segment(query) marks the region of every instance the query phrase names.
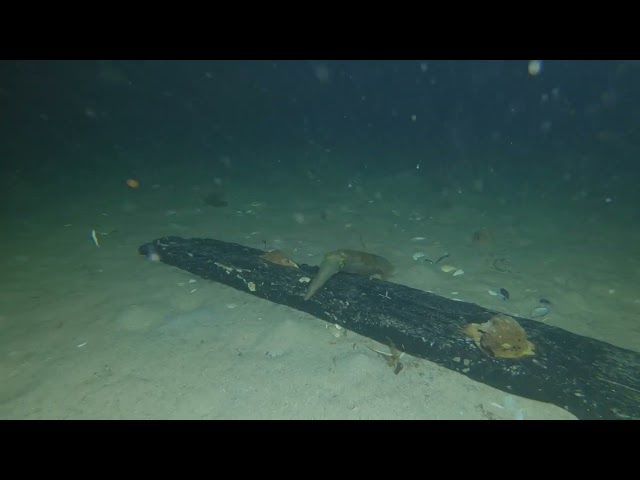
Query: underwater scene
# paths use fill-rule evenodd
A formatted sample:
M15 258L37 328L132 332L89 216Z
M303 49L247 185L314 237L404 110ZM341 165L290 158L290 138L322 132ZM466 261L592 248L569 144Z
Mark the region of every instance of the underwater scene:
M614 60L5 60L0 61L0 176L2 199L0 302L0 419L346 419L501 420L640 419L640 61Z

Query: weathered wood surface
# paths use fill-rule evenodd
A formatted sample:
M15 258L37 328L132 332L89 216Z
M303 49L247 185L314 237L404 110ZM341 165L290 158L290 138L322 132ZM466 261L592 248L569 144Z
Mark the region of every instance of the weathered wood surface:
M299 281L302 276L313 277L318 267L303 265L298 269L272 264L260 258L264 251L236 244L210 239L185 239L177 237L165 237L141 246L138 252L145 255L156 252L161 262L174 266L206 279L222 283L258 297L303 311L385 344L392 341L398 349L414 356L426 359L508 393L557 405L581 419L640 419L640 353L576 334L532 320L515 317L535 346L536 355L519 359L499 359L487 355L461 332L465 324L485 322L497 313L474 304L456 301L398 284L342 273L336 275L307 302L302 297L308 284Z

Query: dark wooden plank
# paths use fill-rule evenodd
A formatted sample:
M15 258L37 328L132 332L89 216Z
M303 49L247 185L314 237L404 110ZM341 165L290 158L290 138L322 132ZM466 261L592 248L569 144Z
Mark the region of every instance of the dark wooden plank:
M514 317L535 345L536 355L519 359L503 359L490 357L463 334L462 328L469 323L483 323L498 313L474 304L456 301L394 283L342 273L336 275L307 302L302 298L308 284L299 282L301 277L313 277L318 267L303 265L298 269L272 264L260 258L264 251L236 244L210 239L184 239L177 237L165 237L141 246L138 253L149 256L154 253L161 262L180 268L206 279L222 283L256 296L303 311L385 344L390 340L402 351L414 356L426 359L508 393L557 405L581 419L640 419L640 353L576 334L529 319Z

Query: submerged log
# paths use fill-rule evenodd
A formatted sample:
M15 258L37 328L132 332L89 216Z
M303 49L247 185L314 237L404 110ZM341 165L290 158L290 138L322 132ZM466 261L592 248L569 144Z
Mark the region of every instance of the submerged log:
M640 419L640 353L622 348L529 319L513 317L524 330L528 339L533 345L533 353L519 358L499 358L465 334L465 328L470 324L484 324L500 313L474 304L449 299L430 293L394 283L341 272L335 275L307 302L303 298L308 285L303 277L312 278L319 268L303 264L296 268L272 263L260 257L267 252L237 244L211 239L185 239L177 237L165 237L140 246L139 253L212 281L219 282L258 297L302 311L382 343L394 345L399 350L430 361L480 382L511 394L557 405L581 419Z

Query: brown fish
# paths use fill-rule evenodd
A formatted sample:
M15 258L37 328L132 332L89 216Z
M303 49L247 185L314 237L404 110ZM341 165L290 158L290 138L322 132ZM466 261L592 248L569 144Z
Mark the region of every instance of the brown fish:
M349 273L367 276L371 276L378 275L383 278L387 277L393 272L393 267L389 261L382 257L377 255L365 252L353 250L337 250L326 254L319 268L318 272L311 282L304 296L305 301L310 298L335 274L341 271Z

